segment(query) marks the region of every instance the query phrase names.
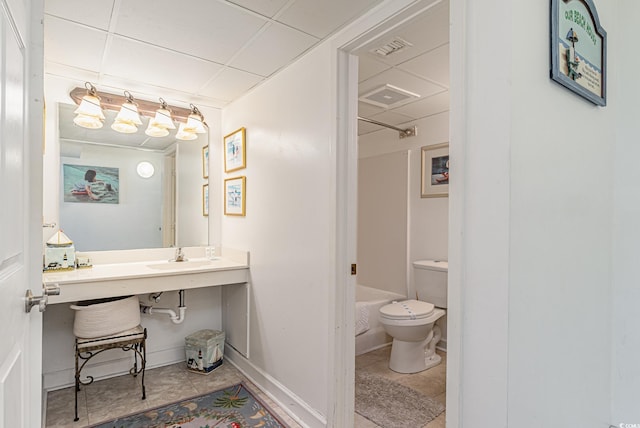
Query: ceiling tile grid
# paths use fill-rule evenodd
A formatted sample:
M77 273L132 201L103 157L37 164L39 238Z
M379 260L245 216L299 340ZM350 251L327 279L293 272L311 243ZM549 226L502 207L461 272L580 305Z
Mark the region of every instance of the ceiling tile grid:
M380 2L375 0L185 0L177 4L169 0L45 0L45 73L79 81L89 81L112 92L127 89L135 95L160 94L169 100L221 108L295 60L329 36ZM387 84L420 94L420 98L392 109L387 109L359 102L359 115L399 123L448 110L449 62L449 0L441 0L411 21L369 43L359 53L359 94ZM384 58L371 51L397 37L412 45ZM381 128L360 122L362 130Z

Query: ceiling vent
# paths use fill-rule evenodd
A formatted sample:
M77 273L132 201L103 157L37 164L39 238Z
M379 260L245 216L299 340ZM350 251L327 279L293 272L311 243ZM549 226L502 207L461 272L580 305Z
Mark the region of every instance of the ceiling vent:
M420 98L420 95L394 86L389 84L385 84L370 91L359 97L359 100L383 108L393 108L401 104L404 104L412 100Z
M411 43L399 37L394 37L391 41L380 47L372 49L371 52L376 54L382 57L386 57L392 54L413 46Z

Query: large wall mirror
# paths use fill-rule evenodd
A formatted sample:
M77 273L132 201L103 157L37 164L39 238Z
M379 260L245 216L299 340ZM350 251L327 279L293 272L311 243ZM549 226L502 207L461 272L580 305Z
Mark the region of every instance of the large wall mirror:
M203 173L203 147L208 146L208 134L199 134L197 139L189 141L177 140L175 130L165 137L149 137L145 133L149 118L142 117L143 123L136 133L126 134L114 131L110 126L117 113L105 110L106 121L101 129L86 129L73 124L75 105L60 103L58 107L58 130L60 153L60 192L59 227L74 241L77 251L88 251L208 245L208 219L203 214L203 185L208 182ZM86 180L92 183L86 190Z

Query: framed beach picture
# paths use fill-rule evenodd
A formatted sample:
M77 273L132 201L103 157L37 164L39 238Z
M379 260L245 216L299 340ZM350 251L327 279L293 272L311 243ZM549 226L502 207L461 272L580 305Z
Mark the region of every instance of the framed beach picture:
M246 131L244 127L229 134L224 137L224 162L225 172L229 172L241 169L246 167L246 146L245 148Z
M440 197L448 197L449 173L449 143L443 143L435 145L422 147L421 154L421 198Z
M601 106L606 106L607 62L607 33L601 25L593 0L551 0L551 78L556 82L595 104Z
M63 202L93 203L112 204L119 204L119 169L110 167L93 166L69 164L63 164Z
M203 178L206 178L205 179L209 177L209 146L207 145L202 148L202 162Z
M246 200L245 196L246 190L246 177L242 176L233 178L225 179L224 184L224 214L226 215L245 216L245 204Z
M208 184L204 184L202 187L202 198L203 216L208 216L209 214L209 189Z

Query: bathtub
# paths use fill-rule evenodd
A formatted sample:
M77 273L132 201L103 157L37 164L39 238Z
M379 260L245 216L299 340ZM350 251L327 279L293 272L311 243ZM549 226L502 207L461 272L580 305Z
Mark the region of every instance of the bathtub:
M383 306L395 300L405 300L406 296L357 284L356 287L356 321L358 318L361 306L368 308L368 329L355 337L355 354L360 355L387 345L391 343L392 339L386 333L378 318L379 309Z

